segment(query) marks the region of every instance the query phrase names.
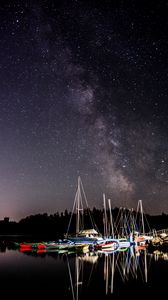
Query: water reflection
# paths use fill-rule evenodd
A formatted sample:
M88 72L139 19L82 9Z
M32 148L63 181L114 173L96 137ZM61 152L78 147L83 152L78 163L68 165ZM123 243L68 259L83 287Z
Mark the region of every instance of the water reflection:
M128 295L134 291L138 287L142 296L144 291L151 291L153 286L157 283L159 286L159 279L162 278L161 272L159 273L157 268L159 260L165 260L168 254L157 252L150 254L145 246L133 246L127 249L122 249L122 251L116 251L112 253L90 252L79 254L74 252L58 251L31 250L25 250L21 253L19 249L11 249L11 245L6 245L3 242L0 247L1 282L5 273L6 279L8 273L16 274L24 283L26 277L29 278L29 286L35 286L39 289L45 288L43 283L45 282L48 290L56 285L56 289L62 291L62 299L80 300L85 298L92 299L100 296L103 299L110 297L117 299L122 295ZM164 266L164 281L168 273L168 268ZM14 277L9 275L8 278L8 283L14 281ZM5 270L5 266L10 265L12 269ZM33 282L39 277L39 284ZM4 272L2 275L2 267ZM16 261L16 263L11 264ZM18 272L18 267L20 271Z
M1 241L0 244L0 252L6 252L7 246L5 242L6 241Z
M155 261L158 261L159 259L163 259L168 261L168 252L164 252L159 250L156 250L152 252L153 255L155 259Z
M131 279L136 279L136 280L141 278L144 282L147 282L148 269L147 262L147 252L145 247L141 248L139 246L133 247L133 246L123 251L118 251L115 253L108 255L109 254L104 254L104 272L105 290L106 294L113 293L114 291L115 275L116 277L116 281L119 282L119 280L125 283Z
M147 261L147 251L145 247L132 247L123 251L117 251L113 253L99 253L101 252L91 254L91 253L81 256L75 255L75 269L71 270L69 260L70 256L66 255L72 295L72 300L79 300L84 295L84 291L88 290L88 285L91 281L91 276L95 276L94 270L98 269L98 265L103 266L101 269L102 273L99 273L99 279L103 279L104 283L104 291L106 295L114 294L115 288L115 282L118 289L119 282L125 283L131 280L140 280L143 282L147 283L148 277L148 270L150 263L151 258L149 255ZM90 269L90 274L87 269L87 280L84 278L86 263L89 262L92 266ZM86 287L86 282L88 283Z
M96 267L99 258L98 253L92 252L94 253L90 252L83 255L75 255L74 264L72 267L71 258L69 255L66 255L68 270L70 281L70 289L72 293L72 298L73 300L77 300L84 296L84 295L88 290L90 283L91 285L92 278L94 275L94 270Z

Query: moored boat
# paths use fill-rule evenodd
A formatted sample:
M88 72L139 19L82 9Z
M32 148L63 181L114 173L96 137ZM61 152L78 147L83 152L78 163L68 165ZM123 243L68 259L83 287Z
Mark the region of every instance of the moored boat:
M68 225L67 232L65 236L69 241L79 244L89 244L87 245L93 244L98 241L103 239L101 234L100 234L91 214L90 211L86 197L83 186L80 176L78 178L78 183L74 202L70 220ZM73 215L76 215L76 230L74 234L69 234L71 224ZM87 226L84 221L84 212L87 211L87 215L88 215L90 220L89 220L92 227L90 229L87 223ZM84 203L86 207L84 209Z
M117 250L119 247L119 243L117 239L104 239L101 241L97 241L99 242L95 243L95 250Z

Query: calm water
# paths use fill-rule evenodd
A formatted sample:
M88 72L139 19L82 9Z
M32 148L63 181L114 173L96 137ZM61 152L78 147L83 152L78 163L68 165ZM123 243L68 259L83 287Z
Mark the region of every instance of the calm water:
M47 253L43 252L30 251L20 252L19 250L6 247L1 247L0 258L0 282L1 290L6 292L6 295L13 294L17 291L17 294L21 300L23 295L27 295L36 292L40 298L45 298L44 295L52 295L56 299L67 299L71 300L90 299L123 299L123 296L128 299L133 296L137 296L144 299L148 296L153 299L167 294L168 282L168 261L162 256L157 256L149 253L145 250L140 250L133 248L123 252L116 252L110 255L99 253L88 253L80 255L73 253L63 253L51 252Z

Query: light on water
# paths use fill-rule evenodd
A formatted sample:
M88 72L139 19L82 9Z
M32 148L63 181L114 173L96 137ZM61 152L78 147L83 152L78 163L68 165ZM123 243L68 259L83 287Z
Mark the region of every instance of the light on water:
M128 297L132 294L137 294L141 297L148 296L158 293L160 295L166 293L166 284L168 276L168 260L163 256L148 253L146 248L133 246L128 249L123 249L123 251L117 251L111 254L95 252L90 252L79 255L75 253L71 253L65 252L59 253L55 251L47 252L42 250L26 251L15 250L6 248L0 254L0 276L1 288L9 291L22 290L29 292L35 290L40 296L45 292L52 295L53 291L58 295L61 295L61 299L70 299L74 300L87 299L95 299L100 296L103 299L118 299Z

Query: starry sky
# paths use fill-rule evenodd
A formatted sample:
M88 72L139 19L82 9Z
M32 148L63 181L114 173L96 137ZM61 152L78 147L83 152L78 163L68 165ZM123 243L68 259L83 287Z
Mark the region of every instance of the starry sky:
M77 177L81 177L90 208L103 208L103 193L110 199L112 207L121 207L136 208L139 198L143 201L144 212L152 214L168 213L168 34L168 1L120 0L84 1L76 0L10 1L6 0L0 3L0 220L7 216L16 221L31 214L44 213L53 214L58 211L72 210L77 184Z

